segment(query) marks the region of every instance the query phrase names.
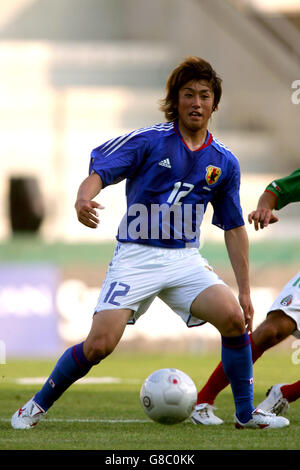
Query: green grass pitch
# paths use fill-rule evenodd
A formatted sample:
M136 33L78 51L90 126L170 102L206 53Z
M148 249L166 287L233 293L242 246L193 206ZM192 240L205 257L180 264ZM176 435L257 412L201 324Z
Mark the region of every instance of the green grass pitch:
M300 420L300 400L292 403L287 416L290 420L290 426L281 430L236 430L233 424L234 404L229 386L218 396L215 404L218 408L216 413L225 421L224 425L213 427L195 426L189 420L173 426L160 425L149 420L143 412L139 399L139 390L144 379L155 370L166 367L174 367L182 370L191 376L198 387L202 386L219 361L219 353L206 355L144 354L116 352L91 371L86 378L108 377L121 380L106 383L74 384L55 404L49 411L46 418L31 430L13 430L10 425L11 415L41 387L39 385L17 383L22 378L47 377L57 360L7 360L7 364L0 365L1 392L0 423L0 452L4 450L174 450L299 450ZM270 385L281 382L292 382L299 379L299 365L295 365L291 360L292 350L279 351L275 350L267 352L254 366L254 377L255 405L261 401Z

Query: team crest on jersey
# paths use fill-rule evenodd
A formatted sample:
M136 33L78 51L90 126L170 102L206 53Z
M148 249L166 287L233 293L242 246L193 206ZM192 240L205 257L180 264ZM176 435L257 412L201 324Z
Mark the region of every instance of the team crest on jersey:
M216 183L218 180L221 174L221 169L218 167L216 167L211 165L207 167L206 168L206 183L207 181L208 185L212 185Z
M293 297L292 295L288 295L288 296L282 299L280 303L280 304L284 306L288 306L292 303Z

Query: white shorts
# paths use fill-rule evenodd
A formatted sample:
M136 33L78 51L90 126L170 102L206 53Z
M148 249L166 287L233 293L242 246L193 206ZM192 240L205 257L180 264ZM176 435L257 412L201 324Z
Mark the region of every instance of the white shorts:
M200 254L197 248L169 249L134 243L122 243L118 242L111 262L107 271L94 313L104 310L129 308L133 313L127 324L133 324L146 311L157 296L182 318L188 327L204 324L205 321L192 316L190 312L191 304L200 292L209 287L216 284L225 285Z
M300 338L300 270L284 287L273 303L268 313L277 310L281 310L287 315L295 320L297 328L293 334L295 337Z

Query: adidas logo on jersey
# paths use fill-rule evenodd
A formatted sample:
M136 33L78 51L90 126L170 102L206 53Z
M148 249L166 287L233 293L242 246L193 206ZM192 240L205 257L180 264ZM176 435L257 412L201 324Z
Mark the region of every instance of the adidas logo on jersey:
M159 165L167 168L171 168L171 166L169 158L162 160L159 162Z

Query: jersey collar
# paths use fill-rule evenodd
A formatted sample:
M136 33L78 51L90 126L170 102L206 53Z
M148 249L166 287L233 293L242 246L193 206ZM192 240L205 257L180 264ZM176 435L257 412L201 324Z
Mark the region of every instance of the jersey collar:
M176 121L174 121L174 130L176 134L177 134L184 144L188 149L189 150L193 152L197 152L201 150L202 150L210 145L213 139L212 135L207 129L207 133L205 141L202 145L202 146L197 149L193 150L191 150L181 134L179 129L178 126L178 122Z

